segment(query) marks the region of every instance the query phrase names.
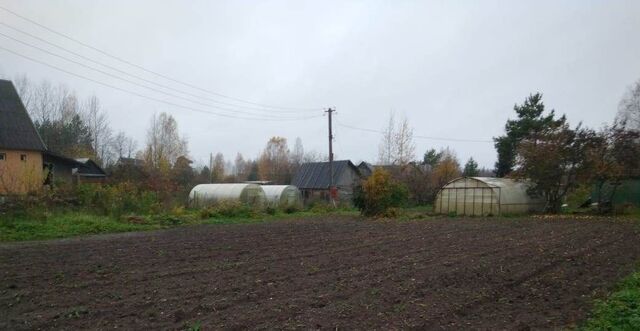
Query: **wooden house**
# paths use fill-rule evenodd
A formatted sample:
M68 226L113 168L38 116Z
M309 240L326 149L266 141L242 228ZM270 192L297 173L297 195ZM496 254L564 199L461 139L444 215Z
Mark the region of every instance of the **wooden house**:
M0 195L18 195L40 190L43 183L43 152L46 151L46 147L29 116L12 82L5 80L0 80Z

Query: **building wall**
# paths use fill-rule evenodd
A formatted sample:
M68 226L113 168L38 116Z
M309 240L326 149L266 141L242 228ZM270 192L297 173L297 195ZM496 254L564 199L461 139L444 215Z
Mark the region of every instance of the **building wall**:
M73 184L73 165L70 163L56 162L58 163L53 163L53 185L69 185Z
M336 173L334 178L338 196L337 199L339 203L348 204L353 204L353 193L355 186L360 184L361 179L357 172L348 166L340 173ZM320 201L328 202L330 199L330 190L327 188L299 188L304 204L308 204Z
M0 149L0 153L5 154L5 159L0 161L0 195L23 194L40 190L43 183L43 161L41 152L35 151L13 150L4 150ZM26 155L26 161L21 160L21 155Z
M355 186L357 186L361 180L358 174L354 170L350 168L346 168L337 178L336 182L336 186L338 191L338 201L345 203L349 203L349 204L353 202L353 193Z

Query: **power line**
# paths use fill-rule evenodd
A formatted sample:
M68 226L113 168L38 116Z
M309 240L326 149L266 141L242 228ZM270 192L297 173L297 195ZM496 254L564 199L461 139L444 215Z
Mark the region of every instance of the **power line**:
M293 116L286 117L283 115L274 115L255 113L227 108L217 106L192 100L175 94L170 93L145 85L136 82L102 70L65 57L42 48L17 39L0 32L0 36L10 39L22 44L36 49L53 56L60 58L64 60L81 66L95 71L100 73L123 81L155 92L164 94L168 96L212 108L233 113L238 113L255 116L263 116L267 118L282 119L298 119L298 117L291 117Z
M483 143L493 143L493 141L487 140L465 139L449 138L429 136L415 135L412 137L419 139L432 140L443 141L460 142ZM380 134L385 134L385 132L378 130L357 127L349 125L344 124L336 120L336 121L339 126L355 130Z
M17 13L0 5L0 9L1 9L21 19L38 26L52 33L76 43L118 61L146 72L165 79L209 94L236 101L266 108L289 110L306 110L311 111L316 110L321 110L321 108L307 108L285 107L268 105L245 100L235 97L229 96L200 87L190 83L184 82L166 75L148 69L102 50L62 33L52 29L42 24Z
M322 115L311 116L302 118L294 119L259 118L257 117L244 117L218 113L205 110L182 105L168 101L148 96L129 90L125 89L87 77L83 75L74 73L54 65L33 58L1 46L0 49L31 61L54 69L73 76L98 84L123 92L157 102L184 109L195 112L210 114L222 117L248 120L271 121L303 120L321 117Z
M131 73L101 62L95 60L89 57L71 50L25 31L0 21L0 25L37 40L46 44L83 59L115 71L119 73L145 82L162 88L184 94L192 97L209 101L218 104L245 109L270 112L279 113L294 113L305 112L318 111L321 109L315 110L274 110L256 107L244 106L217 100L192 93L163 84L154 81ZM29 46L43 50L37 47L20 40L14 38L3 34L4 36ZM59 57L59 55L54 55Z

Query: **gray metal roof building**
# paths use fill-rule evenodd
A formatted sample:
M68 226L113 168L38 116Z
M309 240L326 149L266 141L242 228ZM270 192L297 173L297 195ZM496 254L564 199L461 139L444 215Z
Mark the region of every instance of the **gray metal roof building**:
M301 189L329 189L331 180L330 177L330 169L329 162L315 162L302 164L293 178L292 185L294 185ZM358 168L349 160L333 161L334 180L336 185L339 185L339 180L343 173L351 170L358 174L359 174Z

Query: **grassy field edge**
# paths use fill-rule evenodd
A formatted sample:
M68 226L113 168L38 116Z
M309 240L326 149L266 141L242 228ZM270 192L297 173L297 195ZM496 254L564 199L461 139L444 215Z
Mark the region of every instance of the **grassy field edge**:
M5 215L0 217L0 242L9 242L43 240L57 239L99 234L157 230L185 226L205 224L243 224L265 222L292 219L310 218L323 215L346 216L354 216L359 215L357 211L345 210L338 210L327 212L304 211L292 213L261 214L226 217L222 216L202 218L192 212L181 215L132 216L118 217L102 216L82 211L53 212L36 217L23 215Z
M595 301L594 307L590 316L577 330L640 330L640 271L636 271L622 280L615 286L613 290L606 298Z

